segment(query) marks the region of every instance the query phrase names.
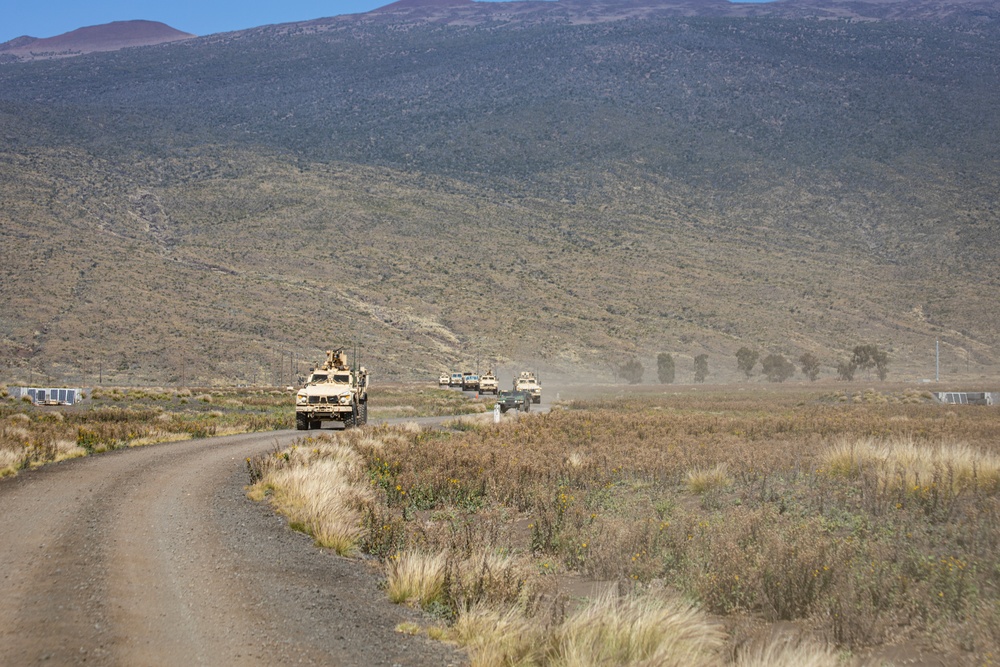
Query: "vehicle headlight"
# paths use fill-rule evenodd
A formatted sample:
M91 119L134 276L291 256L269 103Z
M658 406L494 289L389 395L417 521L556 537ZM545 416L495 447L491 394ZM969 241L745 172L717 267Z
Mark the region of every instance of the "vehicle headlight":
M305 394L297 394L296 399L296 403L299 404L307 404L308 402L308 396Z

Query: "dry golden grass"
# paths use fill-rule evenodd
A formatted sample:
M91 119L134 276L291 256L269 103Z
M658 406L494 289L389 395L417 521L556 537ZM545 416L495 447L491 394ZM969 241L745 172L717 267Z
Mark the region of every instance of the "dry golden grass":
M660 665L664 667L697 667L717 664L725 635L720 625L711 621L693 606L675 599L665 599L652 595L619 597L614 594L599 597L570 616L555 632L555 657L547 663L555 667L595 667L607 665Z
M711 491L726 488L732 484L732 480L728 473L728 462L722 462L708 469L697 468L688 472L686 476L686 483L687 487L691 492L699 495Z
M454 641L470 649L472 665L486 667L513 665L556 667L591 667L617 665L693 666L718 664L725 637L721 627L689 604L653 595L632 595L621 597L609 593L593 599L561 621L543 624L517 607L499 609L494 606L478 605L459 615L449 635Z
M866 471L873 471L882 483L891 488L901 487L918 491L932 484L949 483L949 492L954 493L974 485L991 493L1000 492L1000 454L987 451L961 442L918 442L910 435L902 435L887 439L878 439L871 437L838 440L821 458L821 463L831 474L856 477Z
M831 647L810 642L793 639L785 639L778 637L765 645L740 653L734 663L734 667L839 667L845 664Z
M426 606L440 599L444 589L447 560L444 553L424 554L417 552L407 552L396 555L386 562L386 589L389 599L395 603L415 603L421 606Z
M362 460L354 450L338 444L319 442L310 448L296 447L287 452L272 454L289 464L272 468L254 484L250 491L254 498L269 494L277 510L288 517L290 525L312 536L319 545L332 549L343 556L352 554L362 533L362 510L373 501L371 489L363 483Z
M116 449L201 437L288 428L293 424L292 407L287 394L254 390L215 390L211 393L219 399L213 409L208 409L208 403L200 401L192 407L183 396L187 389L175 393L152 389L108 388L95 391L90 403L63 410L25 405L0 405L0 449L16 452L21 465L4 466L5 474L16 473L18 469Z
M521 609L514 607L502 610L486 605L477 605L460 615L445 636L459 645L469 649L472 667L494 667L502 665L532 667L544 664L546 650L551 640L550 634L547 628L533 619L527 618Z
M14 474L26 464L24 451L4 448L0 448L0 477L5 477Z

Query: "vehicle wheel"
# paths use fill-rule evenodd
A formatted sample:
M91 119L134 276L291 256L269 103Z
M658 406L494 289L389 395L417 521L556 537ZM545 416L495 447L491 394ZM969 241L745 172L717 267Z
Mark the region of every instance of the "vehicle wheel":
M306 430L310 427L310 423L305 414L296 414L296 430Z
M367 412L367 402L365 402L360 405L359 409L358 418L358 424L363 425L367 424L368 419Z
M533 397L532 400L533 403L538 404L540 403L540 397Z

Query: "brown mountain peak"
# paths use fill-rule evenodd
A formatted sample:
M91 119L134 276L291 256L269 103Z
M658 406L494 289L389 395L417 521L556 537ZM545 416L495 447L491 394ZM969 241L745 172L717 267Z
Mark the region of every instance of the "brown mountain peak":
M146 46L193 38L195 35L180 31L160 22L144 20L127 20L80 28L54 37L38 39L27 37L20 37L0 45L0 51L17 57L23 60L39 59L71 56L100 51L112 51L127 47Z

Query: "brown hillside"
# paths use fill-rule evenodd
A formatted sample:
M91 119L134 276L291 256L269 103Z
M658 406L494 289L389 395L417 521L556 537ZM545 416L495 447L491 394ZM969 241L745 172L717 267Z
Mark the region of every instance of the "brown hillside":
M443 26L384 14L264 28L161 47L0 66L0 381L94 382L205 383L291 382L292 364L302 370L332 344L359 341L377 378L435 377L440 371L490 366L608 379L616 367L635 357L654 381L658 353L674 355L678 382L691 382L695 357L709 355L709 382L739 381L734 353L742 346L794 360L807 351L817 356L828 381L857 344L874 344L888 352L891 380L933 378L935 342L940 341L942 375L994 382L1000 362L1000 264L999 161L1000 26L965 3L939 3L949 17L932 20L841 21L743 16L654 17L596 22L523 21ZM872 13L886 3L858 3L854 10Z

